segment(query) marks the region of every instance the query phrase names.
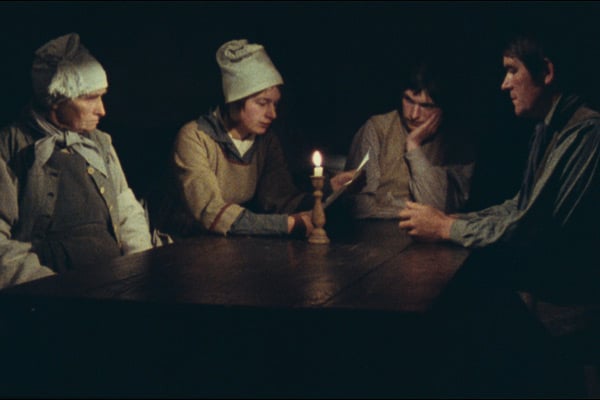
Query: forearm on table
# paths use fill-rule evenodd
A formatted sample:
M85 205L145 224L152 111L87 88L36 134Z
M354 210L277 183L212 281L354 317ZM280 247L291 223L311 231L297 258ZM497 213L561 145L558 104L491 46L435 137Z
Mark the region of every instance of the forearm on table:
M254 213L248 210L244 210L239 216L238 218L231 226L228 233L233 234L267 235L281 235L289 233L289 217L285 214L260 214Z

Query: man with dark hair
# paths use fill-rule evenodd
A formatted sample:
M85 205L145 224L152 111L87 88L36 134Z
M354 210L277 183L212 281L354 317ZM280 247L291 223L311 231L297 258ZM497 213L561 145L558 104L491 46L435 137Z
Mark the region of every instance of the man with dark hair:
M552 335L561 335L592 322L588 317L579 320L569 317L551 326L531 316L540 316L527 300L532 298L563 307L563 318L571 311L581 314L580 308L599 304L598 283L600 279L596 250L599 243L600 165L600 114L586 105L581 97L570 92L562 68L561 54L534 36L519 36L508 44L503 55L505 74L501 89L509 93L516 116L538 121L531 141L529 157L520 190L512 199L477 212L449 215L429 205L408 202L406 209L400 212L400 226L416 239L450 241L475 250L456 275L432 313L449 323L444 328L453 327L456 335L445 329L447 335L459 341L471 351L468 361L478 374L479 390L491 390L483 376L503 385L505 390L517 390L539 394L556 394L558 380L547 374L566 364L553 356Z
M517 116L538 120L531 144L529 158L520 190L513 198L499 205L468 214L448 215L428 205L409 202L407 208L400 213L401 218L400 227L406 229L412 237L430 240L447 240L472 248L480 248L495 244L508 246L547 260L550 264L536 262L547 272L551 264L560 270L568 269L571 276L575 269L588 272L585 267L595 258L591 252L598 243L598 211L600 144L600 114L585 105L581 97L569 93L565 87L558 84L556 64L546 53L542 44L531 37L519 37L508 46L502 61L506 72L501 88L509 93ZM557 289L566 290L561 277ZM573 264L574 256L578 261Z
M441 82L432 65L422 60L415 62L402 91L401 107L385 114L372 116L359 130L353 140L346 165L346 170L356 168L368 152L370 158L366 165L366 184L361 191L350 198L352 214L357 218L398 218L398 211L404 207L405 200L415 200L451 212L459 210L467 202L473 165L468 154L456 145L456 141L442 125L443 116L441 100L443 95Z

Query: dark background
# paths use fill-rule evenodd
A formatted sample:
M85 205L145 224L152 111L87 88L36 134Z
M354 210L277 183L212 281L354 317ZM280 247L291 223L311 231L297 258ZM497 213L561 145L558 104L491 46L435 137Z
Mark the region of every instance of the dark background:
M2 21L0 41L2 93L0 123L4 125L15 118L30 98L29 74L33 51L49 40L70 32L79 32L83 43L107 70L110 88L105 100L107 112L99 127L111 134L127 176L138 198L156 188L156 183L164 168L174 136L183 124L205 112L221 100L220 74L214 58L217 48L227 40L244 38L263 44L285 80L284 97L278 124L292 170L301 173L309 166L311 152L319 148L325 155L346 154L354 134L370 115L391 111L398 103L400 78L405 75L408 57L418 51L436 54L447 74L452 96L446 115L480 150L470 208L478 208L515 194L527 149L529 124L515 119L508 96L499 90L502 79L501 52L505 37L525 26L535 29L549 29L575 41L574 52L579 58L574 63L584 93L597 103L600 44L600 3L586 2L181 2L0 2Z

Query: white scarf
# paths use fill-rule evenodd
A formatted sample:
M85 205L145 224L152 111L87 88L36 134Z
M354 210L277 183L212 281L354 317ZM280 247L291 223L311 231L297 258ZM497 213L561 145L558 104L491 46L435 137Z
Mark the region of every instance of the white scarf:
M105 176L108 176L106 166L96 143L83 135L66 129L62 130L58 128L34 110L30 110L33 121L37 126L46 136L40 139L35 142L35 154L36 162L43 165L50 159L57 143L63 144L83 157L85 161Z

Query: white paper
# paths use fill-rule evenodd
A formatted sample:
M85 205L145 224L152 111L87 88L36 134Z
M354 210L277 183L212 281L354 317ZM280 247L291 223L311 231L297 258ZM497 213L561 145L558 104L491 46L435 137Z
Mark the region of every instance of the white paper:
M337 191L333 193L327 198L323 204L323 207L326 208L338 198L353 182L360 174L369 159L369 152L367 152L356 169L353 175L352 179L347 182Z

